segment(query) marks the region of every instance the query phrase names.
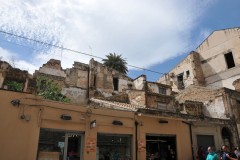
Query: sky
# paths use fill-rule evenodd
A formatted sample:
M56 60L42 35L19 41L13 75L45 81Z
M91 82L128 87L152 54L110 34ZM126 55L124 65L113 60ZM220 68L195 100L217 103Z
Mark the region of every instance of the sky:
M155 81L165 73L169 71L174 67L193 50L209 35L215 30L237 27L240 27L240 12L239 8L240 4L239 0L176 0L73 0L10 0L0 0L0 59L8 62L14 67L26 70L32 73L52 58L61 60L62 68L71 68L74 61L76 61L88 64L91 57L100 62L102 61L94 56L105 58L107 54L112 53L121 54L128 64L142 68L146 68L144 71L130 66L128 75L133 79L145 73L148 81ZM156 71L151 72L147 70Z

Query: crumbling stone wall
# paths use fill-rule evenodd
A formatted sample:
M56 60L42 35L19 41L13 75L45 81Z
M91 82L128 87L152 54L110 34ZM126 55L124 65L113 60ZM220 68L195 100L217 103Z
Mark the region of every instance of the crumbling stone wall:
M193 83L194 85L205 86L205 79L203 74L203 70L202 70L200 57L198 52L192 51L190 55L192 58L191 57L192 61L191 66L192 66L193 78Z
M96 92L100 92L106 97L121 93L125 91L125 90L129 88L129 84L132 84L132 79L131 79L125 75L118 72L119 71L113 70L108 68L102 64L98 62L91 58L89 66L90 67L89 84L89 93L90 97L93 97L95 93ZM118 82L117 87L117 91L115 88L114 90L113 78L116 78Z
M88 72L89 66L86 64L78 62L74 62L73 67L68 69L66 69L66 82L65 80L66 86L71 87L76 87L84 89L87 89L88 87Z
M149 92L162 94L164 93L160 93L160 88L163 89L165 89L166 93L166 95L171 95L172 93L171 94L172 89L171 91L171 86L155 82L147 82L147 91Z
M39 76L43 76L54 81L54 82L58 84L59 88L63 89L62 90L61 93L69 98L70 98L72 103L80 104L84 104L87 103L88 93L88 66L89 65L78 62L74 62L73 67L65 70L62 69L61 65L61 61L53 59L50 59L47 63L42 66L39 70L34 73L34 77L36 78Z
M129 98L130 104L144 106L146 106L146 102L145 91L137 90L128 90L127 93Z
M27 89L28 85L28 81L33 78L32 77L27 71L18 69L19 68L14 68L8 63L4 61L0 61L0 88L7 89L9 89L9 86L7 86L7 82L15 82L19 83L22 87L22 91L27 92L33 93L35 92L35 88L29 89Z
M228 101L228 93L226 93L225 89L212 89L204 87L196 86L191 86L189 87L177 95L175 99L179 101L179 103L183 103L188 100L193 101L203 102L203 113L204 115L209 117L216 118L229 119L232 114L231 107Z
M240 79L236 79L233 83L233 87L234 86L236 91L240 92Z
M133 80L134 85L137 90L145 90L146 88L145 89L146 85L146 75L142 75L138 77Z
M157 94L155 93L147 92L146 95L146 106L150 108L155 108L168 110L173 111L174 109L174 97L166 95Z
M193 51L191 52L190 52L188 56L184 59L175 67L168 73L159 78L158 82L164 84L166 84L172 86L172 90L175 92L179 92L187 87L191 85L197 85L202 86L205 84L205 80L203 74L201 66L201 62L200 60L199 53ZM178 77L181 76L182 76L182 81L179 81Z

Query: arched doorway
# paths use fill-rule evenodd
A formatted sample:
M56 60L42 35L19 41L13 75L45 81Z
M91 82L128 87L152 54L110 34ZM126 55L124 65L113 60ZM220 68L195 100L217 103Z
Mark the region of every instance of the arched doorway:
M227 127L223 127L222 130L222 137L224 145L228 145L231 149L232 147L232 143L231 138L232 140L232 135L230 131Z

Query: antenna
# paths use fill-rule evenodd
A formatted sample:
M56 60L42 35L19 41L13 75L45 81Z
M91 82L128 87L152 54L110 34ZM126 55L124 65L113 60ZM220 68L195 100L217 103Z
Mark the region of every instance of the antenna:
M92 58L92 48L89 44L90 54Z

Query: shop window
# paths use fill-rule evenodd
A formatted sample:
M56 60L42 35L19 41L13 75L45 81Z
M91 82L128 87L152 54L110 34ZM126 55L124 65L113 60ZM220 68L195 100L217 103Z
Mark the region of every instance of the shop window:
M147 135L146 138L146 159L149 160L159 160L163 159L170 160L177 160L176 142L176 136L174 135Z
M227 67L228 69L231 68L235 67L235 64L234 59L232 53L233 52L230 52L224 55L225 56L226 64L227 62Z
M82 156L82 135L78 133L67 133L64 131L53 130L47 129L42 129L41 128L40 133L38 148L38 158L36 159L48 159L67 160L73 160L78 159L76 160L81 160Z
M113 78L113 81L114 91L118 91L119 79L117 78Z
M184 89L185 87L183 81L183 73L179 74L177 77L178 85L178 89Z
M132 139L130 135L114 135L102 134L98 134L97 139L97 160L123 160L132 160L132 149L131 151L132 145L131 146Z
M159 93L162 94L166 95L166 88L162 87L159 87Z

